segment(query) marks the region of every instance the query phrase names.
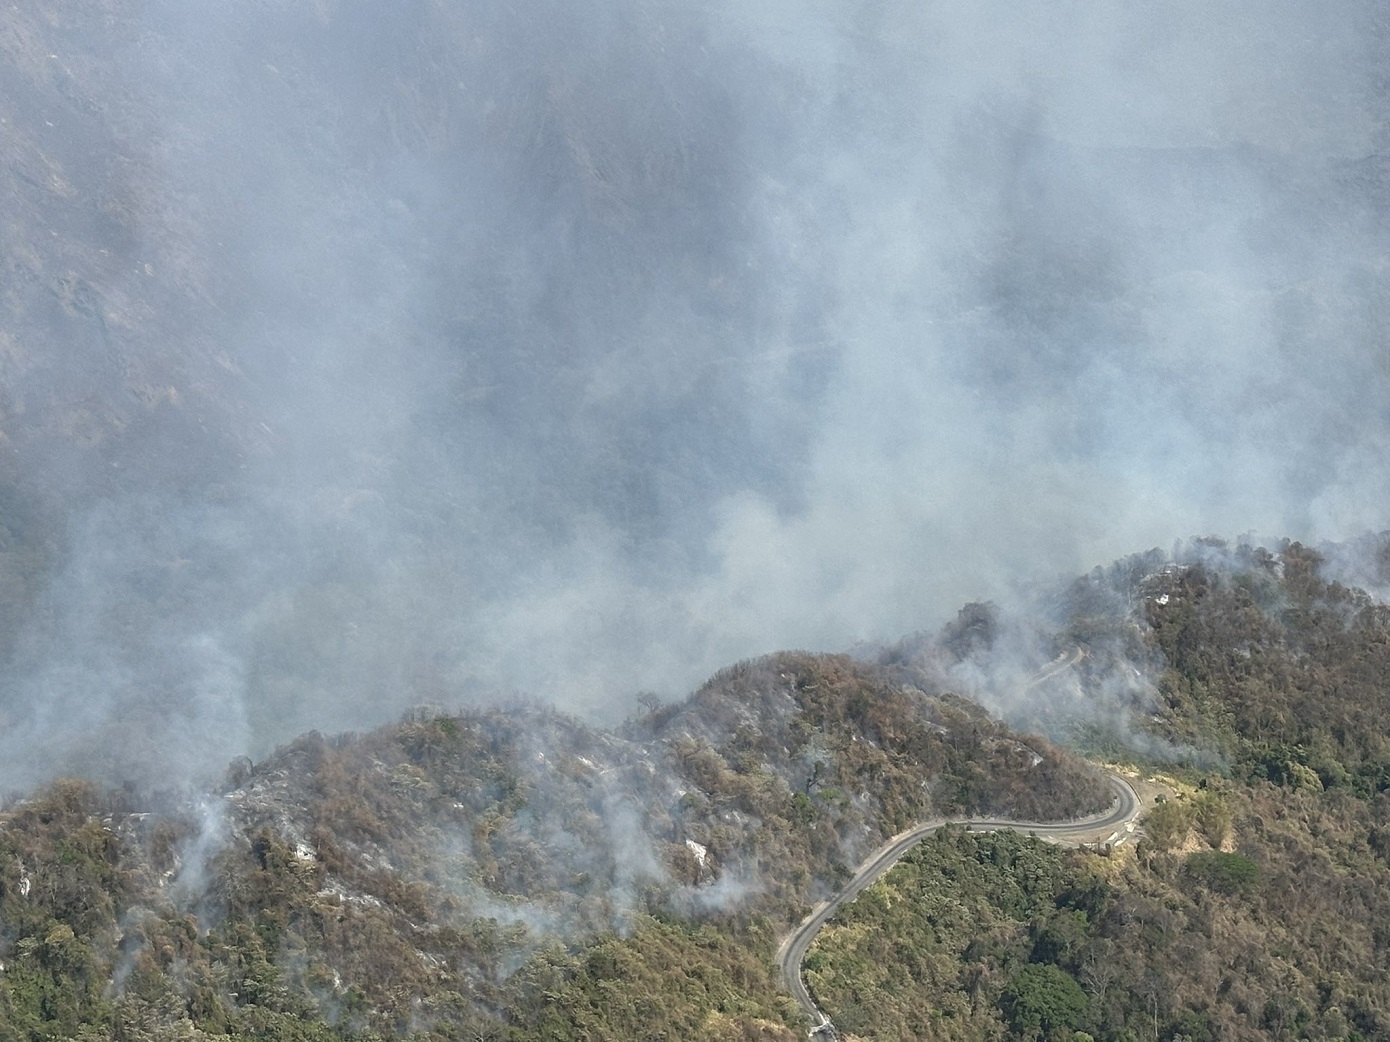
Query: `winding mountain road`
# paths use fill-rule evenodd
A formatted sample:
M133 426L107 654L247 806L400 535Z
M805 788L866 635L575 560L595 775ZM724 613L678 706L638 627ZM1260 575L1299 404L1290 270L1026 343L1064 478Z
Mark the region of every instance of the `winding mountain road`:
M1067 845L1097 842L1122 842L1133 829L1142 807L1142 800L1130 783L1121 776L1107 771L1106 776L1115 794L1115 800L1107 811L1090 817L1061 822L1038 822L1006 820L938 819L922 823L894 837L863 862L847 885L833 897L817 906L783 942L778 950L776 958L788 989L817 1026L809 1034L836 1037L829 1017L814 1003L800 970L807 951L820 929L841 908L874 882L916 844L944 825L961 824L971 831L985 832L1007 829L1028 833L1050 842Z

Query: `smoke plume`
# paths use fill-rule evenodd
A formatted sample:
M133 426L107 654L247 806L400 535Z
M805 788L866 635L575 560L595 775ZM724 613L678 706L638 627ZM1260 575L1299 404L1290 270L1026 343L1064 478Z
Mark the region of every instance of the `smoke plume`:
M4 519L0 783L13 786L77 768L145 780L196 775L304 729L364 727L415 703L463 704L518 690L596 718L622 716L639 689L677 696L723 663L779 647L835 648L941 624L962 602L1002 596L1019 578L1068 573L1191 533L1258 531L1317 541L1384 527L1390 480L1390 381L1387 377L1387 23L1378 3L1229 0L1128 5L898 2L708 3L283 0L253 4L65 2L8 14L0 38L4 287L0 294L0 518Z

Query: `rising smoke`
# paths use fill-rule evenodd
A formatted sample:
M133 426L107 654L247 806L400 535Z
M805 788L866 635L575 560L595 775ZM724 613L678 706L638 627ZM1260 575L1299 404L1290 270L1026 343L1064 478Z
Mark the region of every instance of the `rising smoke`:
M931 625L1026 576L1066 573L1192 532L1255 530L1313 540L1385 527L1390 401L1386 369L1387 23L1377 2L1169 2L1142 5L860 2L710 4L296 0L241 4L113 1L7 14L2 81L7 284L0 301L7 599L0 781L10 786L98 762L117 778L195 775L303 729L364 727L419 701L451 705L519 690L583 714L622 715L639 688L679 695L724 662L783 646L838 648Z

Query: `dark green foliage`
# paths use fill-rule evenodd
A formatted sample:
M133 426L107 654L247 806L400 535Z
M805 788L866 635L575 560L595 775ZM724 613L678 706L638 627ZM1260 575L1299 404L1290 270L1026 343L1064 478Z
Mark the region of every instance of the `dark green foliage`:
M1000 1005L1014 1031L1024 1035L1039 1031L1051 1032L1061 1029L1075 1029L1081 1024L1088 1005L1086 995L1071 976L1054 965L1031 963L1021 968L1003 992Z
M1390 986L1382 969L1390 947L1390 869L1371 847L1371 831L1390 816L1390 800L1369 805L1346 794L1282 791L1267 784L1250 789L1227 783L1216 792L1233 811L1233 837L1242 854L1206 850L1182 858L1160 853L1123 857L1062 850L1013 835L978 836L947 828L922 844L823 931L805 965L807 979L838 1027L864 1037L957 1039L1031 1037L1039 1032L1066 1039L1074 1026L1100 1039L1126 1038L1262 1039L1307 1033L1310 1038L1386 1037L1390 1029ZM1041 996L1073 995L1052 969L1079 985L1088 1002L1071 1019L1059 1012L1053 1032L1044 1030Z
M1390 1037L1390 855L1390 742L1384 693L1390 686L1390 609L1319 576L1317 554L1291 543L1275 555L1256 549L1210 547L1205 564L1152 570L1132 580L1149 628L1130 627L1164 668L1154 726L1164 737L1231 768L1228 776L1205 775L1197 789L1150 811L1137 858L1043 851L1051 870L1021 859L1003 880L991 875L1000 853L978 837L938 836L877 884L824 933L806 966L826 1007L841 1025L868 1037L997 1038L1048 1034L1041 1010L1024 999L1069 994L1057 973L1076 983L1088 1000L1083 1009L1065 1002L1050 1035L1063 1039L1077 1026L1096 1039L1365 1039ZM1091 606L1087 634L1107 632L1097 619L1117 607L1100 598ZM942 854L965 842L981 845L968 861L952 865ZM932 860L938 862L927 880L917 874ZM897 977L881 967L912 966Z
M1237 853L1226 853L1219 851L1204 851L1190 854L1186 861L1186 870L1192 878L1211 889L1220 893L1231 895L1252 893L1258 885L1260 874L1259 866L1249 858Z
M933 1024L937 1038L996 1037L1005 1027L1004 1008L1026 1018L1032 992L1007 992L1007 984L1032 960L1055 958L1070 965L1090 937L1089 913L1102 911L1110 901L1110 885L1062 852L1011 831L978 835L950 826L925 841L823 931L806 963L806 979L841 1030L884 1037L912 1037L921 1024Z

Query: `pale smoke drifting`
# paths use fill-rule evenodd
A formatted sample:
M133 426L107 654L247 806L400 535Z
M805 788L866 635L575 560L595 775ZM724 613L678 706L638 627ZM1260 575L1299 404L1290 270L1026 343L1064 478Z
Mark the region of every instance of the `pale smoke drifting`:
M6 780L27 782L96 744L116 749L117 775L193 771L306 729L363 726L423 700L446 705L519 689L574 710L621 715L639 688L678 695L723 663L778 647L835 648L935 625L964 601L998 596L1020 577L1067 573L1193 532L1259 530L1312 540L1385 527L1390 399L1386 370L1386 25L1377 3L879 4L391 4L285 2L252 6L149 4L111 30L81 23L49 44L72 76L112 86L92 167L64 171L83 190L126 162L135 188L107 207L139 233L90 241L121 261L84 275L92 299L52 328L118 362L13 372L13 396L68 401L133 382L166 388L147 414L110 390L120 429L86 456L31 438L16 481L65 518L4 686Z

